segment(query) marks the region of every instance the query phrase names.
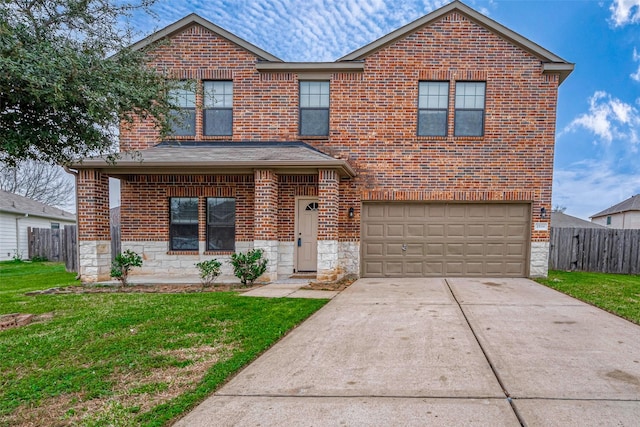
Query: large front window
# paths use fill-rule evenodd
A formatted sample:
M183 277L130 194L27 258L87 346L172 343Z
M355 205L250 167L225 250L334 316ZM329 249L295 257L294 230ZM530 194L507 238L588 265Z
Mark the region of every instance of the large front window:
M177 251L199 251L198 240L198 198L178 198L170 198L170 249Z
M456 82L455 109L455 136L483 136L484 131L485 93L485 88L486 84L483 82Z
M447 136L447 117L449 94L449 82L419 82L418 121L418 136Z
M235 199L231 198L207 198L207 250L212 251L224 250L235 251Z
M188 82L182 82L182 87L170 90L169 93L169 103L173 106L173 110L170 112L169 123L171 127L171 134L175 136L195 136L195 111L196 101L195 90L189 86Z
M216 136L232 135L233 82L229 81L205 81L203 85L204 93L204 102L203 135Z
M300 84L300 110L299 131L301 136L328 136L329 132L329 81L302 81Z

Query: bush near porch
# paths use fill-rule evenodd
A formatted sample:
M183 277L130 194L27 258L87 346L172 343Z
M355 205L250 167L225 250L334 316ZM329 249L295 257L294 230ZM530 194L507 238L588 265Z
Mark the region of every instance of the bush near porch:
M640 275L628 275L571 271L550 271L547 279L536 279L537 282L603 309L640 325Z
M50 294L26 296L24 292L78 284L72 273L66 273L64 265L53 263L1 262L0 267L0 314L17 313L33 313L35 322L26 326L0 330L0 425L84 425L88 426L125 425L166 425L201 401L228 378L255 358L294 327L325 304L325 300L246 298L232 292L177 293L173 294L124 293Z

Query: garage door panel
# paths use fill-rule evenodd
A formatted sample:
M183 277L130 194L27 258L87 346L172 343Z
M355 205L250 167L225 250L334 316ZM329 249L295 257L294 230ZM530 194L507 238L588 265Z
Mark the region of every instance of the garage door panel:
M404 232L404 225L402 224L388 224L386 228L386 236L389 237L404 237L405 233Z
M445 244L443 243L427 243L426 246L426 256L435 256L444 257L445 253Z
M384 254L384 244L381 242L377 243L373 243L371 242L365 245L364 246L364 256L366 257L377 256L383 256Z
M405 216L405 206L403 205L389 205L388 207L387 214L387 218L392 219L403 219Z
M376 238L376 237L380 238L384 237L384 228L385 230L384 224L377 224L379 223L372 224L370 223L363 226L363 236L365 239L370 238Z
M452 203L387 202L383 203L363 203L362 243L363 273L364 277L439 276L498 276L521 277L527 274L530 221L530 204Z
M407 224L406 230L407 232L407 237L410 238L418 238L423 239L426 237L425 230L425 225L423 224Z
M484 269L483 271L484 263L479 261L473 262L474 261L469 261L467 262L466 263L466 275L472 275L479 276L484 275Z
M460 261L461 262L457 262L447 261L449 262L445 262L445 274L448 276L463 276L464 274L464 263Z
M466 232L466 236L469 238L473 238L477 237L482 238L485 236L486 232L486 226L483 224L469 224L467 227Z
M449 224L451 225L447 225L446 230L447 230L447 234L446 234L448 238L465 238L466 236L465 229L465 225L463 224Z
M401 243L387 243L386 246L386 250L384 255L391 256L403 256L403 244Z
M435 238L443 238L445 235L445 225L443 224L427 224L426 227L427 233L426 237Z
M497 238L501 239L507 236L507 228L505 225L501 224L488 224L486 227L486 237L491 238Z
M414 256L416 256L422 258L426 255L425 250L425 244L419 243L421 244L407 244L406 246L405 255L409 257Z
M382 276L383 270L383 265L382 261L368 261L364 262L364 274L365 276L374 277L378 277Z
M464 246L466 246L462 243L450 243L446 244L446 249L445 256L450 257L460 257L464 255Z
M506 245L506 255L509 256L518 257L522 257L526 256L526 248L524 244L522 243L510 243Z

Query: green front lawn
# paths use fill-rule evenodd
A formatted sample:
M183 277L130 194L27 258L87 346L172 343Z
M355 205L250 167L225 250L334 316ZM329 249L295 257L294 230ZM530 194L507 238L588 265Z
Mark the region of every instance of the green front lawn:
M547 279L537 279L538 282L552 288L611 312L640 325L640 275L628 275L582 272L550 271Z
M327 302L322 300L247 298L232 292L217 292L169 294L117 293L24 296L26 291L78 284L74 279L75 274L65 272L62 264L0 262L0 314L23 313L38 315L36 323L0 332L0 425L79 425L94 426L165 425L201 401L227 379Z

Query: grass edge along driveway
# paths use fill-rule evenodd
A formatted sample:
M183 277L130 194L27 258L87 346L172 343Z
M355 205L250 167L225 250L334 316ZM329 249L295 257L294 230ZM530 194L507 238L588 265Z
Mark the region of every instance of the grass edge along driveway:
M65 273L63 264L0 262L0 314L27 313L36 315L38 321L27 326L0 331L0 422L0 426L9 425L156 426L166 425L202 401L230 377L324 305L328 300L246 298L232 292L216 292L169 294L117 293L24 296L25 291L80 284L74 280L75 273Z
M571 271L549 271L549 277L536 279L537 282L612 313L640 325L640 275L629 275Z

